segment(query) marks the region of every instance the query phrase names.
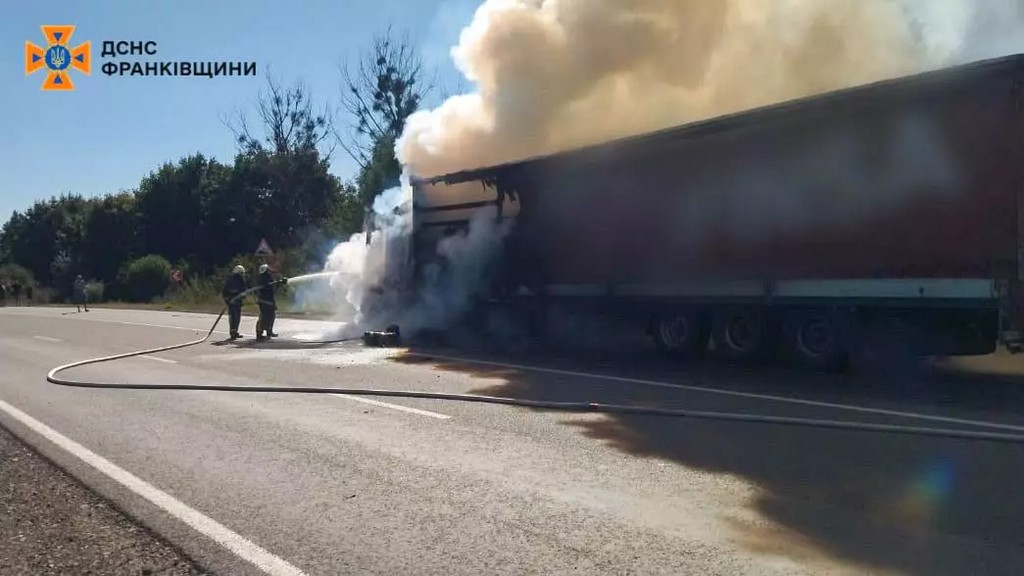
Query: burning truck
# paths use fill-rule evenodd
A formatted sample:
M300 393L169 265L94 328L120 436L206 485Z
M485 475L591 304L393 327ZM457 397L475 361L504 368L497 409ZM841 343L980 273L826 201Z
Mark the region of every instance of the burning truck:
M479 215L511 225L480 299L496 305L526 306L541 315L550 304L644 318L651 337L669 354L692 357L712 346L719 355L742 360L783 353L816 368L836 368L870 339L894 338L917 355L981 355L993 352L1000 343L1015 350L1019 347L1024 259L1020 197L1024 190L1024 56L1013 56L852 88L566 152L449 174L413 176L411 223L399 254L413 286L438 267L438 245L447 237L464 234Z

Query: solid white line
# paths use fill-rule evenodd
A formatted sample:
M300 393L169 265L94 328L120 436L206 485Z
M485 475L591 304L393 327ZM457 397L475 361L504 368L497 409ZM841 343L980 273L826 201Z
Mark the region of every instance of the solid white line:
M615 376L525 365L473 359L433 354L408 352L409 355L452 361L562 375L596 379L647 386L691 391L737 397L741 397L802 405L837 409L855 412L894 416L920 420L960 424L987 428L1017 431L1024 431L1024 426L1018 426L993 422L972 420L893 410L802 399L798 398L770 395L662 382L635 378Z
M84 321L104 323L150 327L172 329L203 333L207 332L209 328L197 328L138 322L106 319L76 316L73 321ZM27 317L50 319L66 319L66 318L44 314L26 313L12 314L12 316ZM214 331L214 334L226 334L229 332L223 331ZM252 319L255 317L243 316L243 320Z
M89 318L82 318L81 320L96 322L110 323L117 324L171 329L184 330L202 333L208 332L209 328L193 328L178 326L165 325L157 324L126 321L109 320ZM229 332L221 331L214 331L214 334L226 334Z
M195 328L158 324L116 320L94 318L76 317L73 321L83 321L126 325L173 329L202 333L206 333L209 329L208 327L202 328L197 327ZM38 314L16 314L17 316L50 319L61 319L60 317ZM226 334L229 332L223 331L214 331L214 334ZM248 317L243 317L243 320L248 319Z
M4 401L0 400L0 409L37 433L130 490L224 547L272 576L304 576L303 572L286 561L268 552L252 542L148 483L93 452Z
M177 364L177 361L148 355L143 355L139 357L141 357L150 360L171 364Z
M34 339L57 343L58 342L62 342L58 339L44 336L40 336L36 335L38 336L33 336Z
M439 419L450 419L451 416L419 409L383 402L361 397L344 394L333 394L335 396L358 402L405 412Z

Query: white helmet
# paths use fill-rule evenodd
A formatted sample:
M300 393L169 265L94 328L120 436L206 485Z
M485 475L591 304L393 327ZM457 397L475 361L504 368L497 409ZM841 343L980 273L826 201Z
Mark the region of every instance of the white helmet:
M266 272L269 268L268 264L264 263L259 266L259 273L262 274Z
M243 274L245 273L245 269L244 267L240 265L236 265L233 269L232 273L235 274Z

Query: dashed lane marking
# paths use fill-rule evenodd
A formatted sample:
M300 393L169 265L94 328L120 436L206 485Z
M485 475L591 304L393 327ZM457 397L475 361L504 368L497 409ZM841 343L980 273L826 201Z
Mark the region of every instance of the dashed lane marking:
M358 402L376 406L400 411L443 420L450 419L451 416L438 413L399 405L346 394L334 394L334 396Z

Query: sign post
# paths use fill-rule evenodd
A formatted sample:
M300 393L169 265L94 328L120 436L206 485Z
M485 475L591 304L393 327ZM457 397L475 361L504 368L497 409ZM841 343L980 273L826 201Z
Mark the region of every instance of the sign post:
M276 270L277 266L276 259L272 250L264 237L260 242L254 254L255 255L260 257L264 262L269 264L272 270Z
M255 255L260 256L273 256L273 252L270 247L265 238L260 240L260 242L255 252Z

